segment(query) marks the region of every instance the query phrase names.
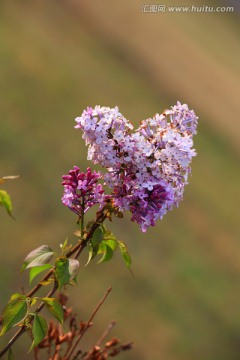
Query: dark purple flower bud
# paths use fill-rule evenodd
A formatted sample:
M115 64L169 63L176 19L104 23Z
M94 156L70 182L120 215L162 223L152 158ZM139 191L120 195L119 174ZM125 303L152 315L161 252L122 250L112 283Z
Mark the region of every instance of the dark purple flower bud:
M80 217L91 207L97 203L101 205L104 201L104 190L101 184L98 183L98 181L101 177L100 173L96 172L97 171L92 172L88 166L86 173L80 171L78 167L74 166L73 170L70 170L68 174L62 176L63 180L62 184L64 187L64 194L62 198L63 204L68 207Z

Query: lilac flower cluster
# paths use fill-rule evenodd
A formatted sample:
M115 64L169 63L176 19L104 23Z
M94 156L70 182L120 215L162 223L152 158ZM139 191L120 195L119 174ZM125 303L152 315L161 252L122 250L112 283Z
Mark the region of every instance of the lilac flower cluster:
M154 226L157 220L179 203L182 198L184 187L187 183L192 157L196 155L193 145L192 136L196 134L197 118L193 110L189 110L186 104L182 105L178 102L171 110L167 110L161 115L157 114L153 117L141 122L139 128L132 132L133 126L119 111L117 107L113 108L96 106L95 108L87 108L80 117L75 118L78 125L74 126L83 130L83 138L88 146L88 159L94 163L99 164L107 170L102 176L106 185L112 189L112 198L116 207L121 211L128 210L132 213L132 221L136 221L140 226L141 230L145 232L149 226Z
M101 204L104 200L104 191L101 184L98 184L98 180L101 176L98 172L93 172L88 167L86 173L80 172L79 167L75 166L67 175L63 175L64 194L62 198L62 202L73 211L81 218L83 211L84 213L95 204L99 203Z

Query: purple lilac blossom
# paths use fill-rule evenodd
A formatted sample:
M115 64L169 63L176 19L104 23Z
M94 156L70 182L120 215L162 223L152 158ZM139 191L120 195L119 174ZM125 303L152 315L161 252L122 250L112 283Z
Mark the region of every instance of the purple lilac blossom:
M114 165L116 156L119 151L118 147L116 145L121 143L129 130L133 129L133 127L128 120L125 119L121 113L119 113L118 107L112 108L96 106L94 109L88 107L83 113L81 117L77 117L76 120L77 124L74 128L80 128L84 131L83 138L88 146L89 144L88 159L95 163L100 163L104 167L108 168Z
M139 128L132 132L133 126L119 111L117 107L113 108L96 106L95 108L87 108L80 117L75 118L78 125L74 126L83 130L83 138L88 146L88 159L108 170L102 175L106 185L110 186L114 203L121 211L128 210L132 213L132 220L137 222L140 226L141 230L145 232L149 226L154 226L157 220L161 218L182 200L184 187L188 182L188 176L191 170L190 165L192 157L196 155L193 145L192 136L196 134L197 118L193 110L189 110L187 105L178 103L169 110L165 110L161 115L157 114L153 117L141 122Z
M98 184L98 180L101 176L97 171L92 172L88 166L86 173L80 171L78 167L74 166L73 170L70 170L68 174L62 176L63 180L64 192L62 199L63 204L68 207L80 217L82 216L82 212L86 212L89 208L98 203L101 204L104 202L104 191L101 184Z

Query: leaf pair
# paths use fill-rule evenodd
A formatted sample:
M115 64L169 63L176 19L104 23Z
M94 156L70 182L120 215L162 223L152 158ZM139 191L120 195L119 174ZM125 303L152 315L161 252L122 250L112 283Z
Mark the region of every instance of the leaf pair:
M98 262L99 263L108 261L112 259L114 252L118 247L125 263L125 264L129 270L131 267L131 257L124 242L117 240L113 233L107 230L104 225L96 229L90 242L88 246L88 251L89 253L88 260L85 266L98 255L103 255Z
M3 312L2 317L2 329L0 335L1 336L7 332L11 328L22 323L26 318L29 312L30 307L31 303L35 303L36 297L32 300L24 295L18 293L14 293L11 297L8 303ZM63 311L62 307L55 298L40 298L44 303L53 316L61 323L63 322Z
M8 303L3 312L2 317L2 329L0 333L0 337L4 334L9 330L15 326L20 325L27 325L31 327L30 323L32 318L28 318L30 308L31 304L35 303L37 298L33 298L32 300L24 295L17 293L12 295ZM34 347L38 345L44 338L47 332L48 326L46 320L40 315L35 313L32 327L33 341L30 350ZM63 325L64 315L63 309L60 303L54 298L40 298L44 303L49 312ZM13 358L12 352L9 352L9 359Z

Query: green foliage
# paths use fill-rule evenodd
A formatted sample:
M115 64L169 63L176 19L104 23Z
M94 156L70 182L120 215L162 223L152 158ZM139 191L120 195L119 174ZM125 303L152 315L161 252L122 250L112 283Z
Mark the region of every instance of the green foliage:
M45 303L46 307L53 316L62 324L63 322L63 309L60 303L54 298L42 298L42 301Z
M102 224L103 234L103 243L107 244L113 251L115 251L117 247L117 241L115 236L111 231L107 230L105 226L103 225Z
M53 255L53 251L52 250L49 246L45 245L43 245L30 252L25 259L22 266L21 271L21 272L29 268L41 266L47 264L51 259Z
M5 191L4 190L0 190L0 205L2 205L6 210L9 215L13 218L12 211L12 203L10 195ZM15 176L8 176L0 177L0 184L4 183L6 181L16 179L20 177L21 176L17 175Z
M99 247L98 254L102 254L102 256L98 262L99 263L108 261L112 259L114 251L116 250L117 246L117 242L116 238L113 233L107 230L105 226L102 226L103 232L103 239Z
M58 284L59 291L61 289L63 285L68 284L70 280L69 265L69 260L65 257L61 257L63 258L58 258L55 263L55 274Z
M59 291L64 285L65 285L70 283L75 277L77 274L79 270L79 261L74 259L69 259L65 257L61 257L56 260L55 265L55 274L58 284Z
M102 242L103 238L103 231L102 227L98 227L94 232L92 237L91 240L91 245L94 247L96 247Z
M99 245L96 245L94 248L91 243L89 244L88 245L88 259L86 264L84 265L86 266L88 265L90 261L94 259L98 253L99 249Z
M0 205L2 205L6 210L9 215L12 216L12 204L10 195L5 191L4 190L0 190Z
M6 307L3 312L2 319L2 329L0 335L0 336L7 332L10 329L20 323L24 321L24 320L28 314L29 302L29 298L21 294L16 293L12 295Z
M121 254L126 265L129 270L131 266L131 257L124 242L120 241L117 241Z
M99 255L102 251L103 254L101 258L98 262L99 263L108 261L112 259L113 255L113 251L111 247L104 243L103 244L102 242L101 247L98 252Z
M31 346L29 352L43 340L47 333L48 327L46 320L41 316L37 314L34 315L33 327L32 325L33 342Z
M90 242L88 245L88 260L85 266L98 255L103 255L98 262L99 263L105 262L111 260L116 249L119 248L120 252L127 267L129 270L131 267L131 257L125 244L123 241L118 241L113 233L107 230L105 226L101 225L98 229L96 229Z
M38 275L46 270L50 269L51 268L53 267L49 264L44 264L46 265L38 266L30 268L29 279L30 284L31 284L34 278Z
M92 260L95 258L99 251L100 245L103 239L103 230L102 226L100 227L99 227L95 230L91 239L88 245L88 251L89 257L88 255L88 260L85 266L87 266L91 260Z
M63 255L71 249L72 245L68 245L68 239L67 237L63 244L60 244L61 252L62 250L62 255Z

